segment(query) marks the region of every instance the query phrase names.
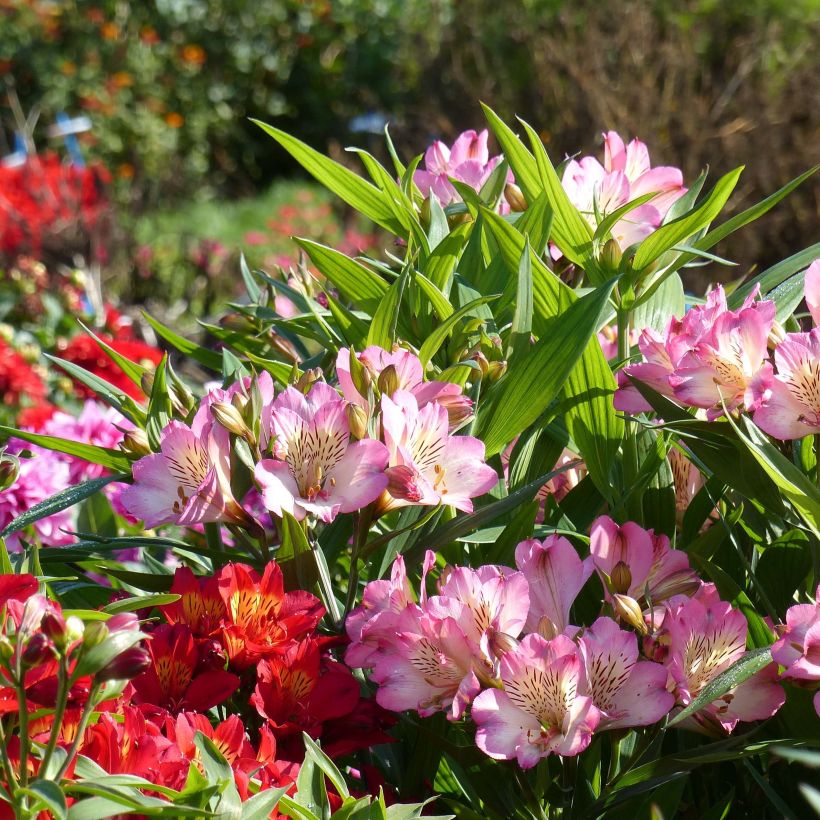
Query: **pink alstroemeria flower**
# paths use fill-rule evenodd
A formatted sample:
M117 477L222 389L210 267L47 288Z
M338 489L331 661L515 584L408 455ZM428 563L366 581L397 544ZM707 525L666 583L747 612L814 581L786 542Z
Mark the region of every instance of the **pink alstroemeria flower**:
M605 600L612 602L616 596L627 596L635 600L654 604L678 594L693 594L700 585L694 572L690 569L688 557L683 551L671 549L668 537L643 528L631 521L620 526L607 516L601 516L592 523L590 531L590 550L593 561L603 583Z
M448 178L457 179L479 192L495 168L502 160L501 155L489 158L488 143L488 131L485 129L479 132L472 130L465 131L456 139L451 148L440 141L435 141L426 151L424 157L424 169L417 170L414 174L413 181L424 197L434 193L443 207L462 199ZM509 213L509 206L502 198L500 213ZM512 174L508 172L508 183L513 181Z
M503 655L499 667L504 689L491 688L480 693L473 703L471 715L477 726L476 745L493 759L516 760L523 769L531 768L541 759L551 754L566 756L577 755L588 746L601 717L591 698L578 692L582 677L582 662L577 646L567 636L558 636L549 642L538 634L529 634L515 648Z
M396 389L407 391L414 395L420 408L434 401L446 408L451 428L463 422L472 415L472 400L462 394L461 386L453 383L437 381L424 381L423 369L419 358L410 351L397 347L391 352L377 346L369 346L356 356L367 371L372 383L376 384L381 373L387 368L392 366L396 379ZM354 384L350 372L350 349L341 347L337 356L336 369L340 387L346 400L360 406L369 416L373 409L367 397L362 395Z
M143 521L147 529L166 524L191 525L210 522L248 523L249 517L233 496L230 485L230 440L227 430L205 419L205 415L198 413L190 427L177 421L170 421L162 431L160 442L160 452L143 457L134 464L132 468L134 483L122 491L120 501L128 513Z
M460 624L468 624L469 610L457 601L447 599L437 603L435 617L416 606L406 608L396 621L390 645L378 654L370 679L379 684L376 696L377 702L384 708L398 712L415 709L421 716L428 716L439 711L446 711L449 720L458 720L482 687L474 670L474 660L480 656L480 649L468 636Z
M702 598L676 599L668 605L662 628L668 638L669 653L666 662L674 688L677 703L682 707L692 702L705 687L746 653L747 621L742 613L711 595ZM683 727L714 734L730 733L738 723L766 719L776 713L785 701L783 689L776 681L776 667L771 664L681 723Z
M345 402L331 386L317 381L306 396L290 386L275 399L271 413L271 436L273 440L273 459L262 460L256 467L255 474L266 507L280 517L285 511L301 521L309 512L326 522L332 521L339 512L345 513L359 510L377 498L387 486L388 479L384 472L388 457L387 448L380 442L367 439L351 443L349 425L345 411Z
M820 328L813 328L809 333L789 333L777 346L774 352L777 375L768 382L762 403L754 413L754 421L764 431L775 438L783 440L798 439L808 435L820 433Z
M643 329L637 344L645 360L629 366L619 376L619 387L614 398L615 407L626 412L650 411L651 407L629 381L627 375L646 384L658 393L690 405L707 409L707 418L714 419L723 414L722 401L731 410L740 409L755 410L772 376L767 357L768 337L774 323L776 308L772 301L757 300L758 290L752 291L738 311L729 311L723 288L719 286L709 293L704 304L693 307L680 318L670 319L663 336L650 328Z
M570 199L593 228L597 226L599 220L629 202L649 193L657 194L653 199L627 213L612 227L612 236L622 250L641 241L659 227L673 203L686 192L681 171L677 168L661 166L651 168L648 149L645 144L634 138L626 147L620 136L613 130L604 134L605 158L603 166L595 157L588 156L567 163L562 180L562 184Z
M395 558L392 568L390 580L376 580L368 583L363 592L361 604L351 611L346 618L345 627L351 642L345 653L345 661L348 666L366 668L373 666L379 650L388 645L395 632L395 628L400 614L408 607L416 602L406 574L404 558L400 555Z
M724 408L730 412L742 408L753 411L759 402L758 395L771 379L771 368L767 353L768 338L775 320L776 306L771 300L763 300L737 311L728 311L718 316L709 332L689 351L681 356L669 381L676 398L686 404L706 409L710 421L724 414Z
M668 674L666 668L654 662L638 660L638 642L634 632L623 631L611 618L600 617L578 640L583 663L584 680L580 690L591 697L602 718L599 729L610 729L650 725L658 721L672 709L676 699L666 688Z
M389 454L387 509L414 504L430 506L445 504L466 512L473 511L472 498L482 495L494 487L498 480L495 470L484 462L485 452L484 443L473 436L449 436L447 411L438 403L432 401L420 409L415 395L398 389L391 398L384 396L381 401L384 438Z
M566 632L570 628L574 633L578 628L570 626L569 615L572 604L593 571L592 557L582 560L570 542L562 536L552 535L540 542L534 538L518 543L515 552L516 565L528 582L530 607L525 627L526 632L537 632L548 639Z
M820 681L820 586L817 587L814 603L796 605L789 608L786 614L786 626L780 628L780 637L771 647L773 661L784 667L781 678L800 682L810 682L815 685ZM820 691L814 696L814 704L816 711L820 716Z

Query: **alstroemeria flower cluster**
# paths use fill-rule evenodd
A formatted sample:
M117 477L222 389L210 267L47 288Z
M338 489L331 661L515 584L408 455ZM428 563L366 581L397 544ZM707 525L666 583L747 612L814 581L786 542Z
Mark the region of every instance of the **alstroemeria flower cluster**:
M231 433L252 440L257 456L253 475L264 506L278 518L287 513L300 521L308 516L327 523L340 514L359 512L370 505L373 516L409 504L430 506L447 505L471 512L473 498L489 491L498 481L497 473L484 462L484 445L479 439L452 433L471 413L471 403L457 384L424 380L421 362L411 351L370 347L357 356L352 370L350 349L338 353L337 373L342 393L326 382L316 380L304 390L290 385L276 394L270 376L264 373L255 380L260 402L257 418L245 419L236 407L249 408L250 379L210 391L202 400L190 424L174 420L161 431L160 452L143 457L133 467L134 484L122 493L124 507L150 527L167 524L192 525L214 521L254 527L251 505L234 495L230 473Z
M391 579L371 582L365 587L362 604L350 613L346 626L351 642L345 658L349 664L370 669L370 678L378 684L377 703L394 711L414 710L423 716L443 710L451 721L469 715L476 727L476 743L490 758L515 760L526 769L548 754L575 755L586 749L596 731L652 725L690 703L707 684L745 653L746 620L692 572L686 554L671 548L668 538L630 522L620 525L603 516L592 523L590 554L583 559L570 541L559 535L521 542L515 550L515 568L494 565L446 568L440 576L435 595L427 594L426 580L437 558L430 551L425 558L419 596L414 595L401 555L394 562ZM770 717L783 704L783 695L770 666L693 715L689 727L727 733L739 722ZM594 572L600 577L604 600L599 616L585 627L572 617L575 600Z
M729 310L722 286L710 292L704 304L693 307L680 318L672 317L662 335L650 328L643 330L637 343L644 360L625 368L626 375L645 383L657 392L692 407L704 409L710 420L720 417L725 411L755 411L759 406L772 373L767 346L775 322L776 306L771 300L757 300L757 290L750 294L739 310ZM651 409L635 387L622 378L615 396L615 408L634 413Z
M0 610L9 613L3 635L11 639L14 650L9 663L0 664L0 714L17 713L16 676L22 675L27 710L38 717L28 728L31 740L45 745L56 730L57 745L66 750L79 735L78 751L110 773L135 774L159 785L181 790L200 755L193 738L200 731L213 740L231 767L241 797L248 799L251 778L261 787L294 787L304 754L303 731L320 740L325 753L335 758L393 740L386 732L394 718L360 693L360 685L346 665L333 657L331 649L339 640L320 636L316 629L325 611L318 599L306 591L285 592L280 566L270 561L261 575L245 564L227 564L216 575L197 577L187 568L177 568L171 589L179 600L160 607L161 621L139 634L137 616L129 612L85 625L75 617L64 619L59 606L37 592L37 580L31 576L0 576ZM86 644L93 647L120 630L134 630L134 644L101 669L72 681L62 722L56 727L52 719L59 691L58 669L63 657L70 657L69 675ZM82 721L83 706L92 697L98 717L89 723ZM212 709L221 704L232 714L224 721L213 720ZM9 757L19 760L17 734L10 740ZM30 765L39 766L39 758L29 758Z
M660 226L672 205L686 192L681 171L677 168L661 166L651 167L647 146L635 138L626 146L622 138L614 130L604 134L605 157L603 165L593 156L568 161L561 182L570 199L593 229L608 215L622 206L646 194L657 194L652 199L626 213L612 228L612 235L622 250L641 241Z

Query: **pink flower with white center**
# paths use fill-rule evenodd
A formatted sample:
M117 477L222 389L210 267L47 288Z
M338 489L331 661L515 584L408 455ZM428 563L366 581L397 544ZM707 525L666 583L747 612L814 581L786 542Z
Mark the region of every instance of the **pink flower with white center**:
M387 509L414 504L429 506L444 504L466 512L473 512L472 499L491 490L499 479L494 469L484 463L485 451L484 443L472 436L449 436L447 411L438 403L432 402L420 408L415 395L398 389L391 398L384 396L381 401L383 434L389 453Z
M309 513L326 522L332 521L337 514L357 511L375 500L387 486L388 480L384 472L388 459L388 451L381 442L367 439L351 443L349 425L345 410L345 403L335 390L325 383L317 382L306 396L291 386L274 400L271 415L271 436L273 440L273 459L266 459L257 464L255 474L266 507L280 517L285 511L301 521Z
M194 425L200 424L204 426L214 420L212 408L215 404L234 404L249 401L252 387L252 377L245 377L224 388L217 383L206 384L207 391L201 400L195 416ZM261 411L259 445L263 450L267 448L269 442L270 428L270 418L274 401L275 392L272 378L268 372L264 371L254 377L259 393Z
M780 637L772 646L772 656L774 661L785 668L780 677L799 681L820 681L820 587L817 588L815 603L795 605L789 608L786 614L786 625L780 629Z
M36 504L65 489L71 485L70 469L68 463L57 452L13 440L8 450L18 456L20 468L16 481L9 487L0 491L0 531L20 515L28 511ZM75 509L69 508L38 520L32 526L42 546L56 546L68 544L74 540L72 535L64 531L74 529ZM9 551L18 552L24 547L21 540L31 540L25 531L9 534L5 540ZM18 455L23 446L33 454L30 458L23 458Z
M783 440L798 439L808 435L820 433L820 328L813 328L809 333L789 333L777 346L774 352L777 375L767 382L762 402L754 414L754 421L764 431L775 438Z
M542 542L532 539L518 543L515 553L516 565L528 582L529 590L529 612L525 626L526 632L537 632L548 638L577 628L570 626L569 617L572 604L593 571L592 558L581 559L570 542L562 536L551 535Z
M403 557L399 554L393 563L390 580L377 580L369 582L365 587L361 604L349 613L345 622L345 627L351 642L346 651L345 660L348 666L365 668L373 666L380 649L390 645L399 616L405 609L416 602L407 577Z
M409 351L398 347L391 352L377 346L369 346L356 356L366 370L372 383L377 384L380 375L387 367L392 367L396 381L396 389L407 391L414 395L420 408L434 401L446 408L451 428L464 422L472 413L472 400L462 394L461 386L453 383L437 381L424 381L423 369L419 358ZM350 349L341 347L337 356L336 369L339 385L346 400L362 407L369 416L373 408L367 396L363 396L353 382L350 372Z
M499 667L504 690L493 688L481 692L473 703L471 715L477 726L476 745L493 759L516 760L523 769L531 768L541 759L551 754L574 757L588 746L601 717L591 698L578 692L583 676L581 655L575 644L564 635L548 641L538 634L529 634L515 648L503 655Z
M738 311L728 311L718 316L709 332L690 350L681 356L669 381L676 398L685 404L706 409L710 421L724 414L724 406L729 412L742 408L751 411L755 410L759 402L758 396L771 379L771 366L768 361L768 338L774 324L776 309L774 302L764 299Z
M593 561L603 583L605 599L611 602L619 595L654 604L678 594L693 594L700 586L697 576L690 568L687 553L671 549L669 540L666 536L644 529L634 522L628 522L620 526L607 516L601 516L593 522L590 532L590 550Z
M666 668L656 663L638 660L638 643L635 633L621 630L612 618L600 617L589 629L585 630L578 642L583 663L583 683L579 689L591 697L602 718L598 729L625 728L650 725L657 722L673 708L676 699L666 688L668 674Z
M389 646L379 653L370 676L379 686L376 696L377 702L384 708L394 711L416 710L423 717L439 711L447 711L448 720L458 720L482 687L474 670L474 660L480 657L480 649L468 636L460 624L469 623L470 615L465 606L449 598L437 605L437 616L432 615L415 606L408 607L400 615L394 627L394 633Z
M191 525L211 522L228 522L246 524L250 518L233 496L230 484L230 444L228 431L213 422L203 423L203 416L197 414L191 427L176 421L170 421L162 431L160 443L160 452L143 457L132 466L134 483L122 491L120 501L128 513L143 521L147 529L167 524Z
M462 133L449 148L442 141L435 141L426 151L424 157L424 169L417 170L414 174L413 181L425 198L433 192L443 206L463 201L448 178L453 178L479 191L490 176L495 167L502 161L501 155L489 158L488 143L488 130L479 131L469 130ZM509 213L509 205L502 199L500 213ZM514 182L512 174L508 172L507 181Z
M614 407L618 410L630 413L647 412L652 410L651 406L626 376L630 376L644 383L660 394L672 398L674 394L669 382L669 376L673 374L675 366L667 349L666 342L671 332L668 326L666 339L652 328L646 328L641 332L637 343L644 360L629 366L617 374L618 388L613 398Z
M570 199L593 228L607 215L629 202L649 193L657 194L653 199L627 213L612 229L612 236L622 250L641 241L659 227L673 203L686 192L681 172L678 168L659 166L651 168L647 146L635 138L626 147L617 132L609 131L604 135L605 153L604 165L591 156L568 162L563 175L562 184Z
M724 601L693 598L683 598L668 605L662 628L667 634L669 653L666 661L678 705L685 706L692 702L704 687L746 654L747 622L743 614ZM770 665L680 723L684 727L709 733L730 733L738 723L767 719L777 712L785 700L783 689L776 681L776 666Z

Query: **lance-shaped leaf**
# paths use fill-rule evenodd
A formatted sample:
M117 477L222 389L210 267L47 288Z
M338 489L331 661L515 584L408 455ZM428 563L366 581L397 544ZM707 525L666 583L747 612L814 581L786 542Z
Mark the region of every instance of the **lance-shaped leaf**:
M0 425L0 435L17 438L53 451L59 452L78 457L93 464L97 464L113 471L130 474L131 463L127 456L121 451L53 436L22 430Z

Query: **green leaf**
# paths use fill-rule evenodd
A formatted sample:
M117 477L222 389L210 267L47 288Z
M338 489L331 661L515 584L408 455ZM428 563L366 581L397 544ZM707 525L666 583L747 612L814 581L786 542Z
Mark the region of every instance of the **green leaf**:
M720 178L704 202L692 212L660 227L641 242L633 260L634 270L643 270L669 249L687 239L708 225L721 211L735 187L743 170L742 166Z
M146 433L153 451L159 450L163 430L172 418L172 405L166 381L166 371L168 363L167 353L165 354L156 369L149 402L146 426Z
M518 268L517 286L515 306L510 334L510 352L507 359L513 360L529 354L531 345L533 312L533 279L531 258L532 254L528 238L527 237Z
M471 314L477 306L484 304L499 298L497 294L472 300L466 304L435 328L422 345L419 351L419 356L422 366L426 368L430 361L461 319Z
M318 580L318 569L309 543L302 525L288 513L284 513L280 527L282 543L276 553L276 559L283 571L287 589L311 589Z
M413 276L414 283L418 285L429 301L439 319L443 321L447 319L453 312L453 308L449 300L435 284L422 274L416 271Z
M492 109L482 103L482 108L492 131L513 171L517 183L521 189L527 202L531 205L543 191L538 169L535 159L516 135L495 113Z
M115 601L105 606L102 611L111 615L124 612L132 612L141 609L150 609L172 603L180 599L181 596L175 593L152 595L133 597Z
M616 280L612 280L571 305L564 313L549 320L548 327L526 357L510 369L506 376L489 391L477 414L477 432L485 443L488 456L499 452L517 435L532 424L556 398L592 336L596 332Z
M26 441L51 450L75 456L91 463L100 465L110 470L131 475L131 463L127 456L121 451L52 436L25 431L0 425L0 434Z
M227 820L240 820L242 813L241 800L236 786L232 769L214 742L199 730L194 737L194 743L200 753L200 757L206 776L210 783L215 783L219 784L218 792L220 796L216 811L218 817Z
M289 787L285 786L280 788L269 788L259 792L243 802L242 809L241 820L268 820L271 814L278 804L280 800L287 792Z
M257 120L251 120L271 136L313 176L322 184L351 206L377 224L394 234L407 236L401 224L396 218L388 200L384 193L361 177L295 138L280 130Z
M29 786L21 791L33 797L45 810L50 811L55 820L64 820L67 816L67 805L64 793L58 784L50 780L37 779L31 782ZM32 810L36 810L37 806L32 806Z
M815 259L820 258L820 243L816 243L808 248L793 255L757 275L746 284L732 292L727 299L727 303L730 309L735 310L739 309L745 299L751 294L755 287L759 285L761 296L765 298L769 293L796 273L808 267Z
M143 317L159 336L181 353L193 359L205 367L216 372L221 372L222 362L221 354L212 351L186 339L167 327L143 310Z
M590 273L595 273L596 267L591 256L592 229L569 198L538 134L525 122L521 120L522 124L527 131L543 188L546 192L553 214L552 237L564 255L572 261L583 266Z
M597 226L594 232L594 238L596 242L605 242L612 229L619 220L627 214L658 196L660 192L650 192L628 202L606 216Z
M802 587L805 580L812 567L811 549L806 535L797 529L786 533L765 547L756 567L755 574L764 584L768 597L778 612L782 612L795 603L794 596L795 592Z
M749 418L743 417L740 422L743 426L745 434L729 416L729 421L735 428L740 439L746 446L754 458L798 512L815 535L820 538L820 491L790 460L785 457L753 423Z
M747 652L737 661L707 684L692 702L667 723L668 728L676 725L720 698L727 692L750 678L772 662L770 647L764 647Z
M258 304L262 295L262 290L256 279L251 272L247 264L244 253L240 253L240 271L251 303Z
M396 328L400 311L402 299L409 275L409 271L406 267L400 275L391 285L381 300L374 314L369 330L367 340L368 346L376 345L386 350L391 350L396 339Z
M303 739L305 746L306 756L310 758L329 779L338 793L343 798L348 798L350 794L345 781L340 771L333 762L321 749L318 745L307 733L303 732Z
M147 368L137 363L133 362L121 354L100 338L88 327L82 321L77 320L80 325L83 329L98 345L136 386L141 387L141 381L144 374L149 372Z
M296 244L302 248L317 268L339 291L343 298L372 316L388 289L388 285L379 275L342 253L323 245L304 239L295 239Z
M89 497L111 482L130 478L130 474L116 474L112 476L105 476L87 481L67 488L35 505L9 523L0 534L0 538L4 538L13 533L23 529L33 523L70 507Z
M683 284L681 278L676 272L664 279L645 302L640 300L632 314L632 326L637 329L650 327L662 333L672 316L681 317L685 310L685 300Z

